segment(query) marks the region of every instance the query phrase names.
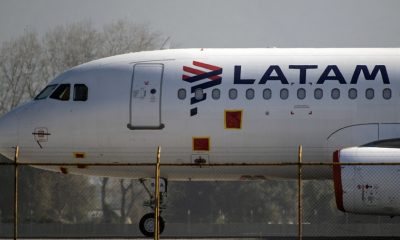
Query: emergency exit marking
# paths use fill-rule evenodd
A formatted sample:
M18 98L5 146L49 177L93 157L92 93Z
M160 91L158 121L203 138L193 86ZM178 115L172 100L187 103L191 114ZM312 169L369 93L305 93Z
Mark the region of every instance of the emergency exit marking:
M208 137L193 137L192 145L193 151L210 151L210 138Z
M242 127L242 120L243 110L225 110L224 118L225 122L225 129L241 129Z

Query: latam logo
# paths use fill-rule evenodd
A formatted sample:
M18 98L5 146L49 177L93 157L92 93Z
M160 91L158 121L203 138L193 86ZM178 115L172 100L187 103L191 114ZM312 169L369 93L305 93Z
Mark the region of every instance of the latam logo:
M353 68L348 68L345 75L338 65L288 65L284 66L276 65L267 65L265 69L260 72L257 79L254 76L253 71L250 71L252 77L250 79L248 69L242 70L242 65L234 65L233 70L233 85L266 85L273 82L277 82L283 85L293 84L296 82L301 85L316 83L316 85L325 84L358 84L364 80L370 81L374 80L381 81L385 84L390 84L389 74L385 65L357 65ZM183 71L182 80L192 84L191 89L193 96L190 100L191 107L189 116L195 116L198 112L196 104L205 100L208 97L204 90L211 87L221 84L222 67L220 67L197 61L193 61L193 67L183 66Z
M204 92L204 90L221 84L222 79L221 75L223 69L220 67L197 61L193 61L193 66L195 67L183 66L184 73L182 76L182 80L192 84L191 89L191 94L193 94L190 100L190 103L192 107L190 110L190 116L197 116L198 108L193 106L200 102L204 101L207 97L207 93Z

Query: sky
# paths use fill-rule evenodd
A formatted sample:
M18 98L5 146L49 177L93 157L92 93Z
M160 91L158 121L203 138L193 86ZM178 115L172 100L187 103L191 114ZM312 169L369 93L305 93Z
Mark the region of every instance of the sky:
M238 0L88 0L0 0L0 43L19 36L27 29L32 29L40 33L44 33L58 25L71 23L83 20L91 20L96 27L100 28L105 24L121 19L137 23L149 24L153 30L160 31L165 38L170 37L174 46L176 43L180 48L201 47L356 47L400 47L400 1L394 0Z

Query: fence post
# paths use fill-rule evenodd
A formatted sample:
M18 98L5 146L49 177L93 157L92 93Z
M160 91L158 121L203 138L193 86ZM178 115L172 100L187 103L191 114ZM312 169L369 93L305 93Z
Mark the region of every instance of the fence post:
M18 166L19 150L19 146L17 146L15 147L14 158L14 239L16 240L18 237Z
M160 156L161 148L162 147L158 146L157 153L157 157L155 173L155 178L156 176L155 183L155 207L154 229L154 240L159 240L159 235L160 229L159 220L160 200L160 192L159 188L160 176Z
M298 190L297 194L298 198L298 239L301 240L302 238L303 233L301 232L303 231L302 226L302 156L303 152L302 145L300 145L298 149Z

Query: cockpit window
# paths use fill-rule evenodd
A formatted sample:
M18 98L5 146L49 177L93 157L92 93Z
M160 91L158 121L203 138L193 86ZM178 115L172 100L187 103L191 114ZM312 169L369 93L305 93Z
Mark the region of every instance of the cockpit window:
M45 99L46 98L52 93L55 88L56 88L57 84L52 84L54 85L49 85L44 88L34 99L37 100Z
M74 101L86 101L88 98L88 89L86 85L82 84L75 84L74 87Z
M50 98L59 100L64 101L68 101L70 98L70 84L60 84L55 91L51 94Z

